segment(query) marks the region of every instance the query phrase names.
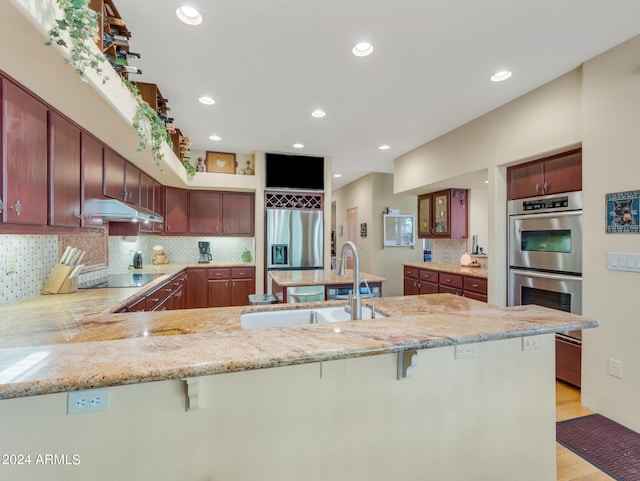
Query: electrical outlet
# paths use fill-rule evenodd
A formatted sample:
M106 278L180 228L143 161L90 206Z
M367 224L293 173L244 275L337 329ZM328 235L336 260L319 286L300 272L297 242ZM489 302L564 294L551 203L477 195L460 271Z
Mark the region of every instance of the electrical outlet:
M616 360L611 358L609 358L608 363L608 371L609 375L614 376L612 377L622 378L622 374L621 371L622 365L621 361Z
M454 358L457 359L472 358L477 356L477 344L465 344L461 345L455 345Z
M67 414L77 414L93 412L106 411L110 409L110 393L108 388L78 391L68 392L68 397Z
M7 253L5 257L5 270L7 274L12 273L16 271L16 254L14 253Z
M533 336L529 336L527 337L523 337L522 340L522 349L523 351L527 351L539 349L541 348L541 339L537 337Z

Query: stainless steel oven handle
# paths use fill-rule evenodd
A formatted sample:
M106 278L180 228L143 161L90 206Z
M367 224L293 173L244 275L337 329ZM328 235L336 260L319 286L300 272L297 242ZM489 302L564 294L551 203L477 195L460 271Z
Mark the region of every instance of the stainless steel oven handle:
M552 273L543 272L531 270L526 270L514 268L510 268L510 273L517 275L521 275L536 278L548 279L564 281L582 281L582 276L574 276Z
M561 217L578 216L582 216L582 210L577 211L565 211L549 212L533 214L524 214L512 215L510 216L512 220L529 219L554 218Z

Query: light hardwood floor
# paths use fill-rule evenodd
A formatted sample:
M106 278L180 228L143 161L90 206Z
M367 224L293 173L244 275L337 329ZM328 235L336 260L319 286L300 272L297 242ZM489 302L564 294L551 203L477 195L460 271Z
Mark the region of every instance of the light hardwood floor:
M557 481L615 481L614 479L580 457L560 444L556 442ZM561 421L595 413L581 405L580 400L580 390L561 381L556 381L556 420Z

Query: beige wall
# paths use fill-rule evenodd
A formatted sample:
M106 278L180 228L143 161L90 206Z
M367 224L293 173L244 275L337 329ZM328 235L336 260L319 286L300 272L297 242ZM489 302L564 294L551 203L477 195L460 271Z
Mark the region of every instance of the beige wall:
M584 64L583 111L584 138L583 143L584 222L584 259L583 312L602 321L600 328L585 332L585 350L583 356L583 402L599 412L640 431L640 418L637 413L640 402L640 350L637 343L640 338L640 321L638 313L638 298L640 291L640 274L607 270L607 252L640 253L640 234L605 234L605 194L640 189L640 36ZM609 376L607 371L609 358L622 361L622 380Z
M604 197L606 193L640 189L640 144L640 36L587 62L583 66L516 100L395 160L395 192L404 193L424 189L425 185L446 181L484 168L488 168L489 262L489 301L504 305L506 298L506 194L505 171L507 165L543 156L583 144L584 240L583 314L600 320L602 327L586 332L583 348L583 403L635 429L640 430L637 408L640 403L640 352L635 343L640 336L636 299L640 290L640 276L636 273L613 272L607 269L606 252L640 252L640 236L631 234L605 234L605 212ZM622 361L623 379L613 378L606 373L609 357Z
M66 415L66 393L0 401L3 434L0 438L0 453L31 453L32 465L2 465L1 479L11 481L90 479L98 481L117 480L192 481L328 481L390 480L493 481L498 480L555 481L555 387L553 381L553 335L542 335L540 349L523 352L521 338L478 343L477 357L455 360L453 346L420 351L410 380L397 381L397 356L392 354L219 375L200 378L202 411L185 412L185 383L179 380L110 388L111 410L102 413ZM37 454L67 455L71 463L76 454L79 465L35 465ZM537 409L529 407L533 398Z
M335 202L336 220L337 225L343 225L343 236L336 238L337 255L339 258L342 246L347 239L346 222L346 210L354 207L358 207L358 224L367 223L367 238L359 237L357 242L360 258L362 271L384 277L383 290L383 296L394 296L403 294L403 287L402 262L417 262L422 260L422 242L417 240L415 248L405 247L383 248L382 243L382 212L387 207L400 210L402 214L416 214L417 200L415 195L393 195L393 174L374 173L365 176L335 191L333 197Z

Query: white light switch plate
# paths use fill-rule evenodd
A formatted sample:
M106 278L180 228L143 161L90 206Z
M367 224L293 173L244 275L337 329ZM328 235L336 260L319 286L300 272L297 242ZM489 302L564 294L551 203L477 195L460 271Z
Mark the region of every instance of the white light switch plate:
M608 253L608 270L614 270L636 272L640 272L640 254L620 253Z

